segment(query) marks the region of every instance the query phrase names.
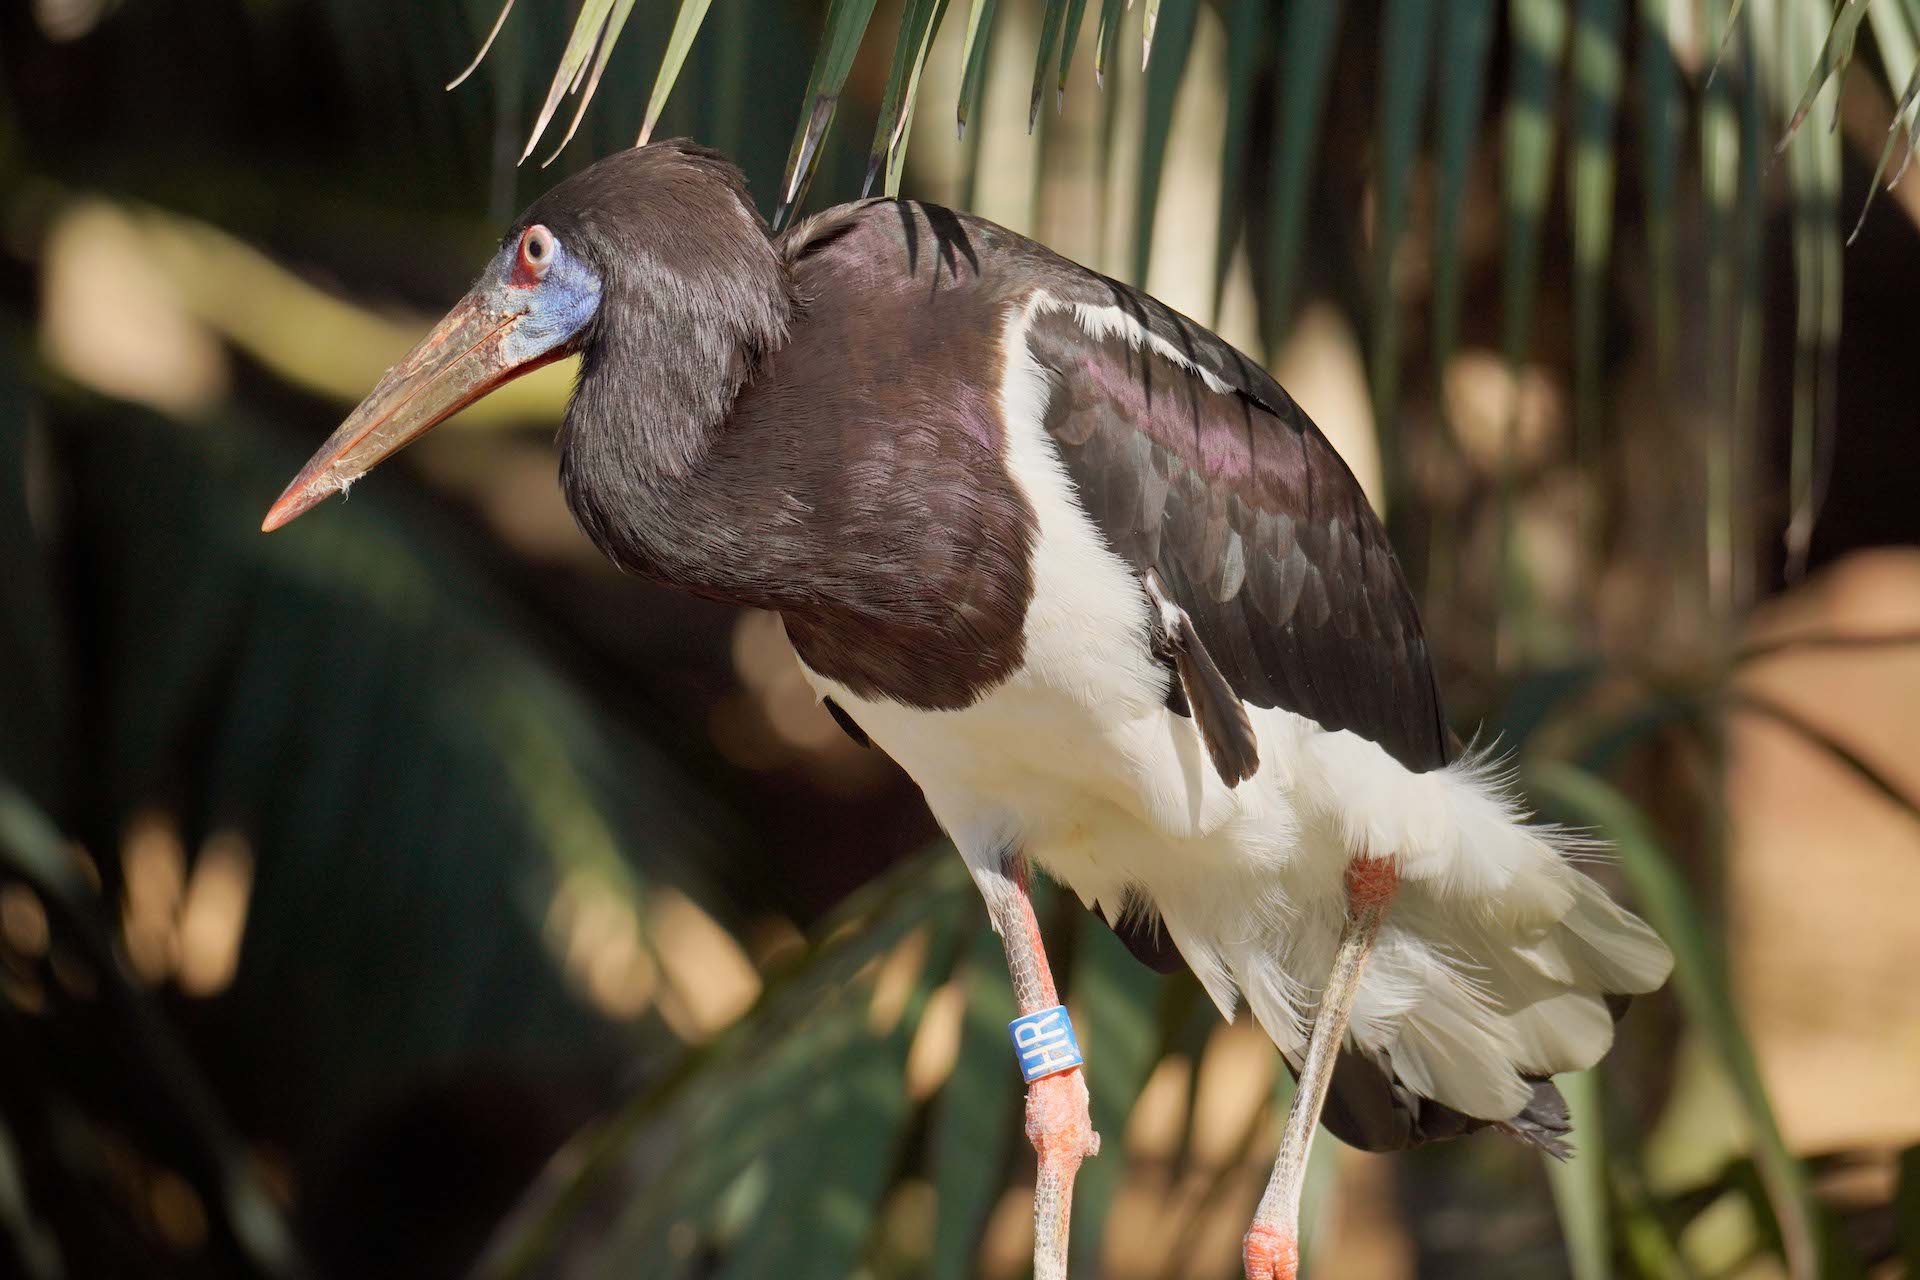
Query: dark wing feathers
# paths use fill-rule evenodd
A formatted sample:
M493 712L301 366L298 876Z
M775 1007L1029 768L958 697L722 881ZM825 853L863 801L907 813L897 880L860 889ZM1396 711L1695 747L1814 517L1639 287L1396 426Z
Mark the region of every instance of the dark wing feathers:
M1173 654L1178 680L1222 777L1231 784L1243 776L1230 730L1210 729L1203 708L1209 683L1195 656L1247 704L1279 708L1369 738L1410 770L1426 771L1448 763L1458 745L1445 724L1421 624L1386 534L1349 469L1313 423L1264 370L1215 336L1135 290L1062 264L1047 287L1066 301L1115 306L1169 345L1178 358L1116 333L1095 334L1070 309L1042 309L1029 329L1029 350L1051 377L1046 423L1088 514L1115 550L1137 570L1157 614L1191 630L1192 655ZM1349 1145L1373 1151L1401 1149L1469 1132L1487 1125L1415 1093L1370 1057L1347 1047L1337 1061L1322 1123ZM1565 1151L1566 1109L1552 1083L1542 1082L1530 1106L1500 1128L1557 1155ZM1131 917L1114 926L1135 955L1163 970L1170 957L1165 938Z
M1142 584L1155 611L1154 643L1157 654L1173 663L1178 679L1169 689L1169 706L1179 714L1190 715L1196 722L1218 775L1231 788L1255 774L1259 766L1258 742L1243 703L1200 640L1187 613L1168 596L1156 570L1149 568L1142 573ZM1176 685L1180 696L1177 703L1171 699Z
M863 748L871 748L871 741L867 734L835 700L829 697L823 699L823 704L834 721L855 744Z
M1333 730L1350 730L1375 742L1407 768L1424 772L1449 761L1448 741L1420 622L1386 535L1345 462L1267 372L1215 336L1134 289L1060 263L1045 286L1062 303L1116 308L1166 345L1162 350L1120 330L1088 325L1068 306L1042 306L1028 331L1028 348L1050 376L1046 427L1056 441L1083 504L1114 550L1139 571L1155 570L1240 699L1257 706L1285 708Z

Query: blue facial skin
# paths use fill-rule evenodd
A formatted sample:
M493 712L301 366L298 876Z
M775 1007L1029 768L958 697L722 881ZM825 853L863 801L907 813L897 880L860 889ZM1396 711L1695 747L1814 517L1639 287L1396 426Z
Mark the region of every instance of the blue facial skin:
M501 302L501 309L507 311L525 308L523 318L507 333L501 352L514 367L546 356L576 339L596 314L603 289L597 272L555 237L545 271L536 282L522 284L513 279L519 267L519 243L517 239L504 246L489 270L490 293Z

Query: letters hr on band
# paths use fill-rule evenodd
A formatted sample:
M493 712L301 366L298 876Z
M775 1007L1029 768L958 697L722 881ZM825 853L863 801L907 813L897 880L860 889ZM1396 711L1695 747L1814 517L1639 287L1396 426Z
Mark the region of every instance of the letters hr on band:
M1008 1027L1023 1078L1028 1084L1085 1064L1068 1013L1064 1006L1057 1005L1014 1019Z

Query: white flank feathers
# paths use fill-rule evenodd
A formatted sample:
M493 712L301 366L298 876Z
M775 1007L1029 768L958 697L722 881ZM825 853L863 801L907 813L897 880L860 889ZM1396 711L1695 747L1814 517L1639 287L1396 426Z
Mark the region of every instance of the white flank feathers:
M1149 605L1131 568L1111 551L1084 511L1043 422L1048 382L1027 351L1026 331L1039 309L1069 309L1091 336L1122 335L1218 384L1119 308L1064 304L1041 294L1010 316L1003 343L1010 356L1000 396L1007 426L1006 465L1037 520L1024 666L965 710L930 712L859 696L814 672L806 675L914 778L968 862L981 866L1018 847L1109 919L1150 908L1227 1018L1241 996L1275 1043L1297 1066L1344 918L1344 867L1355 853L1395 860L1403 885L1376 945L1353 1011L1350 1035L1419 1092L1474 1117L1509 1119L1530 1100L1525 1077L1588 1068L1607 1051L1614 1030L1602 993L1651 991L1664 981L1672 962L1662 942L1571 863L1585 847L1529 820L1486 758L1469 756L1437 772L1412 773L1371 742L1283 711L1248 708L1260 744L1260 771L1232 790L1217 777L1194 722L1165 708L1167 669L1149 653Z

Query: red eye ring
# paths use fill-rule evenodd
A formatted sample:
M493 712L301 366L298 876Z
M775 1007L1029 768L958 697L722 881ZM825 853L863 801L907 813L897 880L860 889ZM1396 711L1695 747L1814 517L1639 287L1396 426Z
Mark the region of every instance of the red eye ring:
M537 278L545 275L558 247L556 237L543 225L535 224L524 231L520 240L516 275L528 275Z

